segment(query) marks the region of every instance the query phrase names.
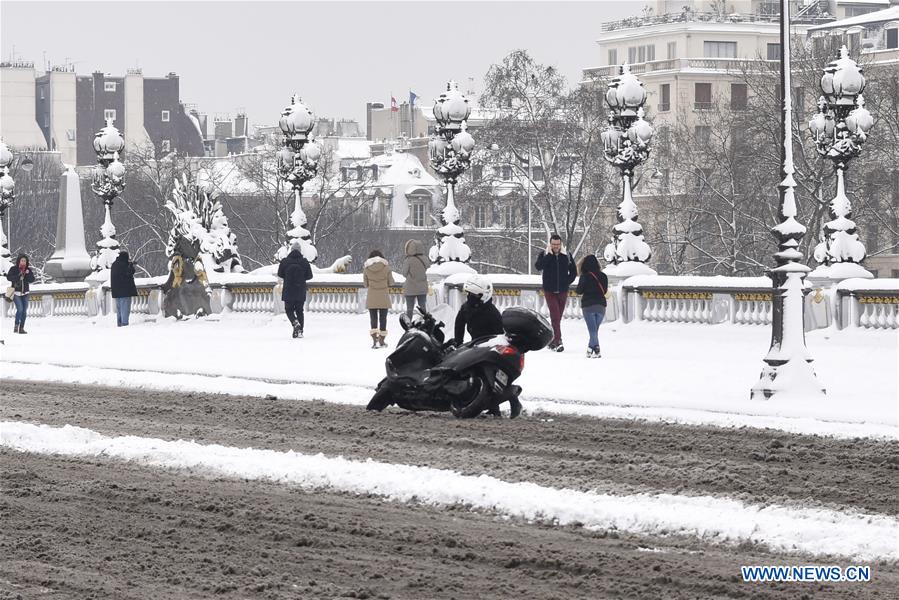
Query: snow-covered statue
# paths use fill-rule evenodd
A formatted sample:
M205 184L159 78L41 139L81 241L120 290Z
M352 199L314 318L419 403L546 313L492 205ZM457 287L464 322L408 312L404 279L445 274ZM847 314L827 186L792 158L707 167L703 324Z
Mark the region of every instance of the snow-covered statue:
M176 180L172 199L166 202L166 207L173 217L173 223L169 235L166 251L169 262L169 277L162 287L164 294L164 317L172 316L179 319L192 315L199 317L211 314L209 283L201 255L204 242L209 244L209 231L203 226L201 214L210 217L211 211L208 195L197 187L189 185L185 176L183 183Z
M201 247L201 251L212 258L212 267L214 271L222 273L247 273L246 269L242 265L237 243L237 237L230 229L227 218L224 213L220 201L211 199L208 191L202 190L205 198L204 204L212 206L208 216L208 222L201 223L206 231Z

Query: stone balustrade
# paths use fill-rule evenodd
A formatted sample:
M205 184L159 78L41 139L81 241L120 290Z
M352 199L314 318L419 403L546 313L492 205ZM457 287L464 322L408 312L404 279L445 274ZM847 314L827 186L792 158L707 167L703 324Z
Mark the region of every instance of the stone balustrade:
M639 275L610 284L605 322L620 320L626 323L633 321L713 324L770 325L772 319L771 282L767 277L648 276ZM805 329L809 330L831 326L870 329L899 329L899 279L851 279L829 285L807 284ZM276 277L265 274L232 274L210 282L211 304L214 313L240 313L270 315L283 313L280 283ZM34 284L29 305L29 317L93 316L114 314L115 305L107 285L95 289L87 283ZM329 274L317 275L309 282L306 311L312 313L357 314L365 312L366 293L361 275ZM500 311L513 306L532 308L549 316L539 276L515 275L488 275L494 284L494 302ZM164 277L136 279L138 295L132 302L132 313L156 317L162 313ZM457 310L465 299L462 290L466 275L454 275L431 284L429 306L444 302ZM407 308L400 284L390 288L391 314L400 314ZM573 286L562 318L581 319L580 303ZM13 303L6 303L6 315L14 315Z

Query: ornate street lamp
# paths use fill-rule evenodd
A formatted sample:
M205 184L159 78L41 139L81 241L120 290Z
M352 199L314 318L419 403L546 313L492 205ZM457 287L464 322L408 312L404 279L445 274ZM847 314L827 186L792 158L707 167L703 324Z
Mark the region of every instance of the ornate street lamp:
M642 226L638 222L638 211L632 195L632 180L635 168L645 162L649 156L653 130L651 126L644 118L643 106L647 95L642 82L630 72L630 67L624 63L620 68L620 74L610 82L606 95L606 102L610 109L609 124L601 134L605 159L620 170L622 185L622 200L618 208L618 222L613 228L614 240L605 247L604 258L615 265L606 272L619 275L656 274L647 264L651 256L650 246L644 241Z
M780 223L771 229L779 243L779 249L774 255L777 266L768 272L772 280L772 332L770 348L764 360L765 364L759 380L751 390L751 399L765 400L772 398L800 397L804 399L819 397L825 393L811 366L812 358L805 344L804 329L804 288L803 279L810 269L800 262L802 256L798 248L807 229L796 219L798 213L796 200L791 130L792 117L789 0L781 0L781 88L783 109L781 127L781 174L782 180L779 186L780 204L779 211Z
M429 251L430 260L438 265L448 262L468 263L472 252L465 242L463 229L460 224L461 216L454 199L454 189L459 177L470 165L471 154L475 145L475 140L467 130L466 120L472 111L468 99L460 92L457 82L451 80L447 85L447 90L435 100L433 112L438 125L437 131L429 141L429 158L431 165L443 180L446 187L446 205L441 214L442 226L438 228L435 243Z
M119 252L119 242L115 239L116 230L111 220L111 211L114 199L123 193L125 186L125 165L118 159L124 149L125 141L118 129L114 126L112 119L106 119L106 126L96 133L93 144L98 160L91 183L91 190L104 202L105 212L104 222L100 228L102 238L97 244L98 252L91 260L91 267L95 272L110 268Z
M4 142L0 141L0 266L4 275L11 265L10 260L10 252L7 246L8 242L5 230L6 216L6 210L15 200L15 183L13 179L9 174L9 167L13 160L13 154Z
M847 48L843 46L839 52L839 59L829 62L819 83L824 94L819 98L818 105L819 110L808 123L819 154L833 161L837 177L836 194L830 205L830 221L824 224L824 240L815 248L814 255L815 260L829 269L836 264L842 265L838 277L874 277L860 265L866 254L865 246L859 240L855 224L851 219L851 204L845 192L844 173L850 160L860 154L862 144L866 141L868 132L873 125L873 118L866 108L862 93L866 84L862 69L849 56Z
M275 259L282 259L289 253L291 245L298 240L301 244L303 256L311 263L317 259L317 251L311 241L311 233L305 228L307 218L302 208L301 196L303 185L315 176L322 153L321 147L311 139L310 134L315 124L315 116L296 94L292 96L291 103L282 111L279 126L283 135L282 147L278 154L278 168L280 177L292 186L294 193L294 209L290 217L291 229L287 231L287 243L279 249Z

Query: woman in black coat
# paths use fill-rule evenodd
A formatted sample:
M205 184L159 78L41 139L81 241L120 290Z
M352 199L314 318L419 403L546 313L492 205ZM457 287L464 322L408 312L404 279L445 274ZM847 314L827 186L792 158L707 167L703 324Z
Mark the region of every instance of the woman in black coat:
M14 290L13 300L16 310L15 316L14 333L25 334L24 325L27 316L28 296L30 292L30 284L35 281L35 276L33 271L30 266L30 262L28 256L24 254L20 254L17 258L15 263L7 272L6 277L10 282L11 286Z
M298 242L291 245L291 251L279 264L277 276L283 280L282 289L282 298L287 316L291 324L294 338L302 338L304 329L304 306L306 298L307 286L306 282L313 277L311 266L301 252L301 246Z
M138 295L134 279L135 271L135 266L129 259L129 253L121 250L111 267L111 276L110 280L111 294L116 303L117 323L118 327L128 326L131 308L132 298Z
M597 358L601 357L598 339L598 329L604 318L607 305L606 296L608 288L608 277L601 271L596 255L591 254L584 257L580 265L580 273L576 292L581 296L581 306L585 322L588 328L589 342L587 357L592 358Z

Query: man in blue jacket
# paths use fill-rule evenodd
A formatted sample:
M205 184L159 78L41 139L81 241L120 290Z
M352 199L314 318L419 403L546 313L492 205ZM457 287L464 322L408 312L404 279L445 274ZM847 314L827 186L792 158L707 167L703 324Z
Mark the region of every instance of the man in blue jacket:
M577 270L574 260L563 250L561 237L557 234L552 234L547 249L539 253L535 265L536 269L542 272L542 286L546 303L549 310L554 333L554 337L548 349L561 353L564 349L560 327L561 319L567 300L570 285L577 276Z

